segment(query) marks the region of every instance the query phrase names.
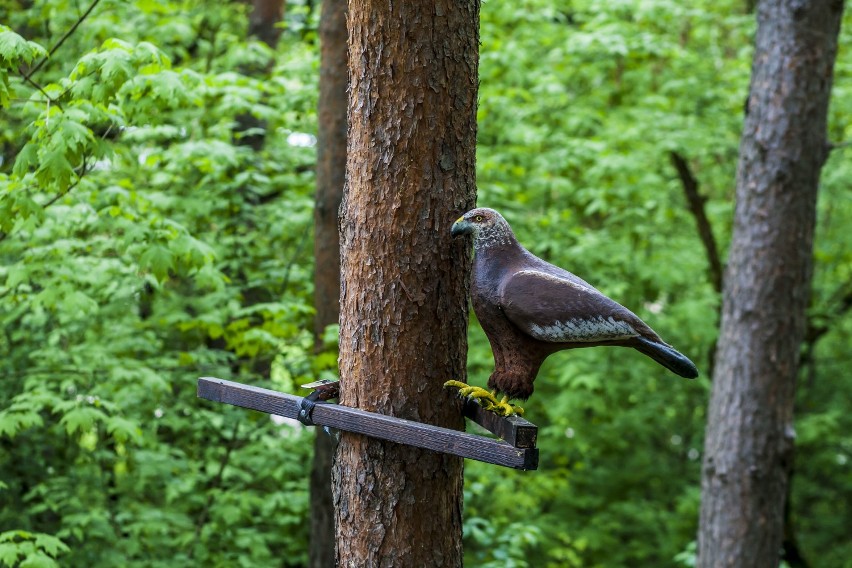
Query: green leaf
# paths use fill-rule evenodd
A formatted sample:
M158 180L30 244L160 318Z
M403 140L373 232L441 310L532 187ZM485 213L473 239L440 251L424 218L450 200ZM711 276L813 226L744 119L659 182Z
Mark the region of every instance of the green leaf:
M137 443L141 441L142 431L138 424L135 422L119 416L111 416L106 419L107 432L111 434L120 444L132 440Z
M41 552L36 552L28 556L19 564L20 568L56 568L59 566L55 560Z
M0 59L5 65L5 67L17 70L17 67L22 64L27 64L33 61L37 57L42 57L47 55L47 51L40 45L32 41L28 41L4 25L0 25Z
M174 266L174 255L168 248L162 245L156 244L149 247L142 255L139 261L140 267L144 270L150 270L159 281L164 281L168 276L170 271Z
M60 424L65 426L66 431L68 435L73 435L76 433L84 433L90 431L97 421L103 421L107 418L105 414L99 410L89 407L78 407L71 410L64 415L60 421Z
M16 177L21 178L29 171L38 165L39 157L39 147L37 143L31 141L25 144L16 157L13 172Z
M21 431L37 426L43 425L43 420L38 412L34 411L11 411L5 410L0 413L0 436L14 437Z
M21 549L17 543L4 542L0 544L0 565L6 566L13 568L18 565L18 561L22 553Z
M46 552L50 556L55 557L62 553L69 552L70 548L61 540L53 536L42 533L37 533L35 536L35 543L37 547Z

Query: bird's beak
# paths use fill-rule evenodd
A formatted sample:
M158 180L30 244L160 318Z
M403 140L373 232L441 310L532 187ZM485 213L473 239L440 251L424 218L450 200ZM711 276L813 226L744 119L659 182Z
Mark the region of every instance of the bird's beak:
M451 231L451 236L454 237L458 237L458 236L471 233L473 228L471 223L467 221L462 217L458 218L452 226Z

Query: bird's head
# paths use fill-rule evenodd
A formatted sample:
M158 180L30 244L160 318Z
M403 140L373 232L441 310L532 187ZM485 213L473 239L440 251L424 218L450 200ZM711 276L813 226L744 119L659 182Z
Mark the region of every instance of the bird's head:
M501 214L491 208L477 208L469 211L456 220L451 229L451 236L456 237L468 234L472 234L475 250L501 244L508 244L513 240L514 236L510 227Z

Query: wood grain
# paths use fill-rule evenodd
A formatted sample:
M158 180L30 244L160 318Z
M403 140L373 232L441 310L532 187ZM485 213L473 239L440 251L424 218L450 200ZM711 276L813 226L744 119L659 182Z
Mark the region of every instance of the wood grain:
M533 447L515 447L505 442L454 430L393 417L334 404L317 404L311 416L315 424L371 437L516 469L533 470L538 467L538 450ZM280 416L296 419L299 412L302 397L226 380L209 377L203 377L198 380L198 397ZM516 426L514 437L518 438ZM519 438L524 441L524 433ZM525 428L520 424L522 433Z

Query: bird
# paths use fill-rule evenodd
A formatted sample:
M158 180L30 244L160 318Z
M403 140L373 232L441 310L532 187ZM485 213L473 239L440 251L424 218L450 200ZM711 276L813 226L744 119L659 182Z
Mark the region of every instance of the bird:
M675 374L691 379L698 377L698 369L688 358L663 341L655 331L631 311L605 295L581 278L534 255L520 244L507 221L497 210L483 207L470 210L455 221L451 228L451 237L472 236L474 257L471 274L470 296L473 309L491 345L496 367L486 383L490 391L458 381L447 381L444 386L457 388L462 396L474 398L485 408L503 416L524 413L522 408L509 402L514 399L525 400L532 395L537 374L544 360L550 355L562 350L600 346L630 347L649 357ZM499 402L496 397L498 393L504 396Z

